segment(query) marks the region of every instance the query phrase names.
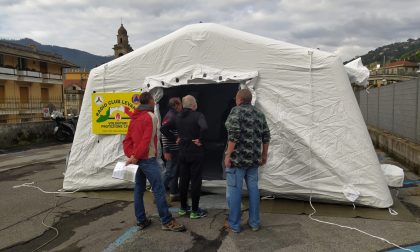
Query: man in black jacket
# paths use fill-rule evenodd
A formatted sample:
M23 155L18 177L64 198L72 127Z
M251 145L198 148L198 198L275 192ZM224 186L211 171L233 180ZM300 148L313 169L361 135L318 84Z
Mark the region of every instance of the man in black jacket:
M201 191L202 177L202 162L204 155L203 143L204 135L208 128L206 120L203 114L196 111L197 105L195 98L190 95L188 95L182 98L183 111L177 115L175 119L168 122L161 127L162 134L167 138L172 140L176 140L179 144L180 149L178 162L180 174L180 183L179 183L181 207L179 211L179 216L185 216L188 211L187 198L188 200L188 188L191 179L191 191L192 207L190 215L190 219L197 219L206 216L206 211L199 208L199 203ZM171 131L175 129L178 131L178 139Z

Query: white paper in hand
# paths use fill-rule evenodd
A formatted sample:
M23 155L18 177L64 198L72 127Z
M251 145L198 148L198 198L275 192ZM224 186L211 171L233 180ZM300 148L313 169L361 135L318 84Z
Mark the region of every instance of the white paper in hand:
M125 162L118 162L115 167L113 171L112 177L118 179L125 180L133 182L135 182L135 177L138 167L138 165L131 164L127 165L125 165Z

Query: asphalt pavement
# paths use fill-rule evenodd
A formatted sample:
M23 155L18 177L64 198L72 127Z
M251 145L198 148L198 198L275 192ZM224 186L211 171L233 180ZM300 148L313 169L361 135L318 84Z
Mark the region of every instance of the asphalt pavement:
M182 251L356 251L384 251L395 249L390 244L349 229L317 222L304 215L262 213L262 229L256 233L246 227L247 213L245 209L243 216L243 232L236 234L221 229L226 215L226 209L209 208L209 216L201 219L178 218L179 222L187 225L188 231L179 233L161 231L155 207L151 202L145 209L152 218L153 224L143 231L136 230L132 201L84 198L62 197L52 193L44 193L35 188L15 187L28 182L50 192L57 192L62 186L65 161L70 145L61 145L13 152L0 155L0 189L1 193L0 210L0 251L7 251ZM400 189L398 197L407 207L415 217L413 221L396 221L318 216L317 219L357 228L400 245L413 247L413 251L420 251L420 189L420 185ZM406 178L414 180L420 178L416 175L406 171ZM387 162L393 161L384 154L379 153L381 160ZM175 218L177 204L173 204L171 209ZM52 226L56 229L48 228L42 224ZM221 200L225 197L219 194Z

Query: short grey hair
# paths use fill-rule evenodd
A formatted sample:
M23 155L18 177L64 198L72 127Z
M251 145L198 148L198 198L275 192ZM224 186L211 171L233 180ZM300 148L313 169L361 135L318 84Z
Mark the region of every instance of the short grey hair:
M182 98L182 104L183 108L187 108L192 109L195 107L193 106L197 107L196 99L192 95L188 95Z
M246 88L244 89L242 89L237 92L237 95L243 104L251 104L252 98L252 94L250 90Z

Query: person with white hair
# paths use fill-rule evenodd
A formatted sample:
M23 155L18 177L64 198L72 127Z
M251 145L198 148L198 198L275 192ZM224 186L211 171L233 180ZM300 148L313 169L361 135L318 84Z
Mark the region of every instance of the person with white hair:
M178 163L180 175L179 189L180 195L181 207L178 213L181 216L186 216L189 211L189 207L187 203L188 197L188 190L189 184L191 181L191 197L192 203L190 215L190 219L198 219L206 216L207 212L203 209L199 208L199 203L201 191L202 177L202 161L204 157L204 153L203 142L205 138L205 134L208 128L206 120L203 114L197 111L197 106L196 99L190 95L186 95L182 100L183 111L177 115L175 119L168 122L160 128L162 133L167 139L176 140L179 144L180 151L179 152ZM178 131L178 138L171 132L175 129Z

